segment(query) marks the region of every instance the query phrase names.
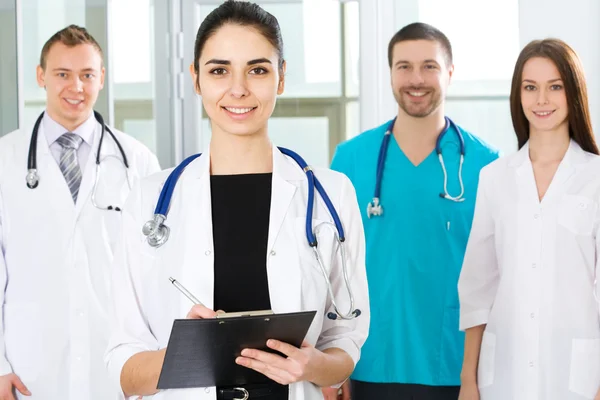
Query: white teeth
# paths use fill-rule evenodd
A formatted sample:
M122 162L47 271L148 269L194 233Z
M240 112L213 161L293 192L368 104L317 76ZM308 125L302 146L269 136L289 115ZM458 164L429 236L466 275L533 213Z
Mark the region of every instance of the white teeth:
M546 112L533 112L537 115L541 116L545 116L549 115L554 111L548 111Z
M253 110L253 108L234 108L226 107L226 110L233 113L238 114L243 114L249 112Z
M412 96L419 97L425 96L424 95L427 93L423 92L410 92L408 93Z
M81 100L75 100L69 99L65 99L69 104L76 105L80 104L83 101Z

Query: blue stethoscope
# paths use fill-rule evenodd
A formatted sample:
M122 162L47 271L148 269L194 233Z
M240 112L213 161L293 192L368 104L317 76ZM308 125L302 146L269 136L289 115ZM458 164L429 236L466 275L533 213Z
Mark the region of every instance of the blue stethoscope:
M313 250L320 266L327 285L328 292L336 313L331 312L327 313L328 318L334 320L339 318L348 320L358 317L361 313L360 309L354 309L354 297L349 282L346 264L345 241L344 231L339 217L336 210L320 182L315 176L311 167L307 165L304 159L296 153L288 149L279 147L280 151L294 160L306 174L308 182L308 195L306 219L306 237L310 246ZM317 226L313 233L312 220L314 203L315 189L319 193L332 217L334 223L323 223L332 229L339 245L342 261L342 270L350 302L349 313L341 314L338 309L334 296L332 287L318 247L318 243L316 235L321 225ZM202 154L195 154L187 158L170 173L161 191L154 213L154 218L144 224L142 231L146 237L149 245L157 248L163 245L169 239L170 228L165 225L170 206L171 199L178 179L186 167Z
M454 122L449 117L444 118L446 122L444 130L437 137L435 150L444 174L444 192L440 193L440 197L449 200L456 202L460 202L464 201L464 187L462 177L462 168L464 160L465 150L464 140L462 134ZM458 178L460 185L461 192L458 196L454 197L449 194L447 188L447 174L441 148L441 140L452 127L456 133L460 146L460 161L459 165ZM376 181L374 197L367 207L367 217L380 216L384 213L381 203L381 186L386 157L396 118L394 118L389 124L386 131L379 151L376 174Z

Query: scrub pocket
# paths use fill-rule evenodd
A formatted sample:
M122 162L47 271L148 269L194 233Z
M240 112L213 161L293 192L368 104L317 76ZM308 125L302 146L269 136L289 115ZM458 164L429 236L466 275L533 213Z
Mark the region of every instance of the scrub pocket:
M485 331L483 335L479 359L478 374L477 380L479 389L486 388L494 383L495 367L496 339L496 335Z
M598 391L600 383L600 338L595 339L573 339L572 343L569 385L569 390L582 396L588 399L593 399Z

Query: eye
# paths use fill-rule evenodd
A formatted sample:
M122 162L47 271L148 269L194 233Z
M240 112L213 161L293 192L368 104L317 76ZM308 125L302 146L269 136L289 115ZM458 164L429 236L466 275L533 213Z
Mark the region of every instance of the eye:
M425 69L437 69L437 66L434 64L426 64L425 67Z
M84 74L84 78L88 80L93 79L94 77L94 75L90 73L86 74Z
M219 67L219 68L212 69L210 72L210 74L216 75L221 76L219 75L223 75L227 72L225 68L223 68Z
M61 72L57 73L57 76L62 78L66 78L67 76L68 75L64 72Z
M528 85L524 86L524 89L527 91L534 91L536 89L535 86L531 85Z
M551 90L558 91L558 90L562 90L564 86L557 84L551 86Z
M251 70L250 73L256 75L263 75L268 73L268 70L262 67L256 67Z
M406 70L410 67L407 65L399 65L397 69L402 70Z

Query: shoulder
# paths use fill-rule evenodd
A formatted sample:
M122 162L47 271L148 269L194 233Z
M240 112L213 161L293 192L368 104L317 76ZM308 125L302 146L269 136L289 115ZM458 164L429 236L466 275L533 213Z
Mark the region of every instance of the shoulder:
M478 136L458 125L458 128L462 134L465 145L465 153L475 153L476 158L480 159L486 163L486 164L499 158L501 154L499 150Z
M374 145L379 146L380 142L384 135L390 122L389 121L379 126L363 132L355 137L351 139L345 141L341 143L337 146L337 151L343 153L353 153L362 150L365 146L369 147Z

